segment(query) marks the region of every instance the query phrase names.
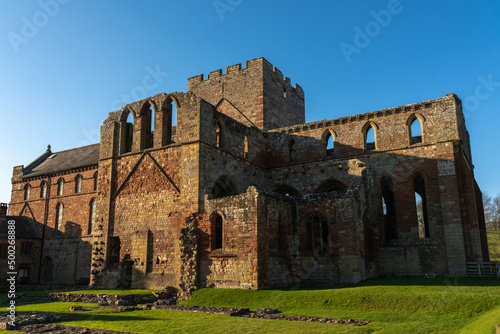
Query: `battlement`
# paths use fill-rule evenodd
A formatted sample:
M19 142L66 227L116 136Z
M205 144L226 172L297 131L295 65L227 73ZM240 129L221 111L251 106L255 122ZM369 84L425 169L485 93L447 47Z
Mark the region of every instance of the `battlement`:
M401 114L408 114L417 112L417 113L432 109L437 104L447 100L452 99L459 104L460 100L453 92L441 98L404 105L380 110L332 119L315 121L307 123L294 125L270 130L272 132L279 132L285 134L291 134L306 131L317 128L321 128L363 121L375 120L378 118Z
M289 77L284 77L283 73L264 58L260 57L245 62L245 67L242 67L241 63L228 66L225 69L225 74L221 68L208 74L207 78L202 74L188 78L188 92L197 88L200 84L204 83L206 84L212 82L216 83L227 78L232 78L243 75L248 75L248 72L256 72L263 71L264 76L265 74L273 76L275 80L282 83L287 92L295 93L299 98L304 99L304 92L301 86L296 83L292 86L291 81Z

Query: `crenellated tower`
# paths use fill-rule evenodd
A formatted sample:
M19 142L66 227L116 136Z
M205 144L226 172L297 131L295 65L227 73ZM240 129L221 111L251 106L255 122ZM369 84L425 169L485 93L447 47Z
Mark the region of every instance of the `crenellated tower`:
M305 123L305 105L304 92L298 84L292 86L290 78L284 77L282 73L263 57L245 61L245 68L240 64L232 65L227 67L224 75L221 69L211 72L205 80L203 74L188 78L188 90L215 106L217 110L248 126L255 126L263 130L267 130Z

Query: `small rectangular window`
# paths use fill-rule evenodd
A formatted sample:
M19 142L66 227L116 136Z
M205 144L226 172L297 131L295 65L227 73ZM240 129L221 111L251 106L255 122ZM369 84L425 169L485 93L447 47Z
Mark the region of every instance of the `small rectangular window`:
M21 255L31 255L32 251L32 245L34 245L30 242L26 243L24 241L21 245Z

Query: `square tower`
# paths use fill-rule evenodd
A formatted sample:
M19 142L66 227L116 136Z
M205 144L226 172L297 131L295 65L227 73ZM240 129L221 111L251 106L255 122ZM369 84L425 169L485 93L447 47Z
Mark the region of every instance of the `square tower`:
M281 72L265 59L261 57L245 62L245 69L239 64L228 66L224 75L220 69L209 74L205 80L203 74L188 79L188 90L215 106L221 112L248 126L255 126L263 130L267 130L305 123L305 105L304 92L298 84L292 86L289 78L284 76Z

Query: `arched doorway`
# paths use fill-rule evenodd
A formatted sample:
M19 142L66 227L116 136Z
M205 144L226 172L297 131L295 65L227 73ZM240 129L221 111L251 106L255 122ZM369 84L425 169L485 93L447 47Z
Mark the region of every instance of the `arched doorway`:
M43 261L42 268L42 282L45 283L49 283L53 282L53 262L51 257L50 256L46 256Z

